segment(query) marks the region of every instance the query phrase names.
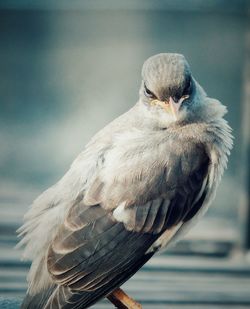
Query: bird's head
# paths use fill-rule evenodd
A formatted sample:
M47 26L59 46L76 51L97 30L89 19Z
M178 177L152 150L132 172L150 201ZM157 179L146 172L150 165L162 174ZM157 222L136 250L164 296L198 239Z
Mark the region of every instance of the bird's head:
M188 64L184 56L180 54L168 53L161 53L153 56L146 60L142 69L142 83L140 91L140 101L146 105L150 110L150 111L158 114L163 114L168 123L174 122L180 119L184 119L188 114L188 112L192 110L195 100L194 100L198 85L193 78Z

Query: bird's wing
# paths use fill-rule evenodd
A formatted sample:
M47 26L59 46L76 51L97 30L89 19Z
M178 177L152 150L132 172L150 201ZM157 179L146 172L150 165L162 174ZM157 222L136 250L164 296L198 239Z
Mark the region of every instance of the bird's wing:
M94 189L90 191L94 198L88 197L88 201L99 201L93 205L87 205L84 196L80 196L70 210L49 248L47 259L48 270L54 280L59 286L52 295L48 303L48 308L55 302L63 308L69 303L76 308L80 298L82 306L89 304L98 298L110 293L115 287L119 286L137 271L154 253L148 250L152 245L166 230L170 231L183 222L191 219L201 207L206 193L206 184L209 167L209 159L203 146L189 143L188 148L182 147L182 154L174 152L169 155L165 163L165 168L152 168L154 172L150 184L144 182L144 195L131 201L131 192L136 187L141 191L143 175L131 178L131 186L127 176L122 191L119 179L112 183L114 192L117 184L121 193L122 199L126 201L126 192L128 197L129 204L118 204L123 212L119 213L118 208L106 208L105 192L111 192L112 188L106 188L102 180L93 183Z

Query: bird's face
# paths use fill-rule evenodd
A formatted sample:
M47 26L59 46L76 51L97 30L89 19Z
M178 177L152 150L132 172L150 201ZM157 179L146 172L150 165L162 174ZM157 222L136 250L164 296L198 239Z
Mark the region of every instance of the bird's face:
M195 92L195 82L192 77L188 63L182 55L178 54L165 53L163 54L159 54L149 58L145 62L142 69L142 83L140 91L140 100L149 107L152 112L157 112L157 114L165 113L169 122L174 122L182 118L184 118L191 106Z

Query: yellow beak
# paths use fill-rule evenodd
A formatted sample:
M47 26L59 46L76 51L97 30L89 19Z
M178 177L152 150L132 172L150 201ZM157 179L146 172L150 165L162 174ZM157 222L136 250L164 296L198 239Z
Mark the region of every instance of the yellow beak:
M151 105L157 105L164 109L166 112L172 112L172 108L171 110L169 102L165 101L161 101L156 99L154 100L152 100Z
M175 102L171 96L169 99L169 101L161 101L156 99L151 102L152 105L157 105L161 107L167 112L172 114L176 120L178 115L178 114L181 103L189 96L184 96L177 102Z

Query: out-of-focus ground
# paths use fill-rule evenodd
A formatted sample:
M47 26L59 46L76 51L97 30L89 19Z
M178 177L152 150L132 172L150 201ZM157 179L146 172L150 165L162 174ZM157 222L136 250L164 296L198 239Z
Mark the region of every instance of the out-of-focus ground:
M20 262L21 251L13 249L17 241L15 231L21 224L23 215L34 198L61 177L92 135L113 119L131 107L137 100L140 83L140 72L143 61L151 55L161 52L182 52L189 61L194 75L209 95L222 101L228 108L227 119L233 128L234 146L227 170L223 178L216 198L207 215L181 242L164 254L154 258L123 287L147 308L243 308L250 307L250 265L244 248L247 216L247 196L246 167L243 159L247 157L242 131L249 119L244 112L245 108L244 90L246 63L246 34L249 29L248 2L243 0L237 1L191 1L106 1L105 5L100 1L14 1L0 1L0 244L0 308L17 308L25 293L29 262ZM100 308L111 308L104 302L93 307Z

